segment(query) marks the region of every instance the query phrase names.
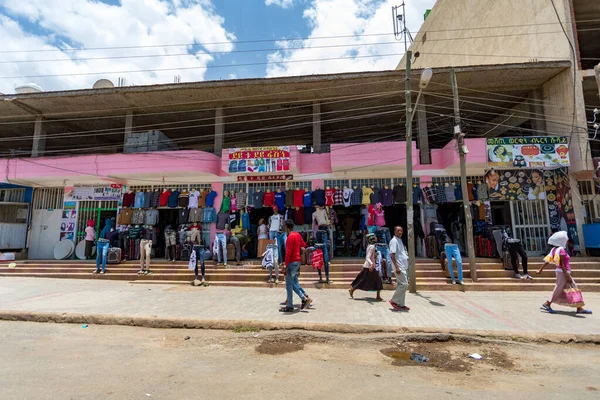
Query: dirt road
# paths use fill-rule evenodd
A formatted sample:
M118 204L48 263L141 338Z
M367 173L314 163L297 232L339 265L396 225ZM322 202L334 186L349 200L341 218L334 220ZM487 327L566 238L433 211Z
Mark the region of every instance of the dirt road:
M506 344L502 342L416 342L399 335L353 335L313 334L305 332L249 332L242 328L235 331L169 330L122 327L40 324L19 322L0 322L0 399L256 399L420 399L471 398L500 399L599 398L600 350L599 346L568 345ZM410 359L411 353L421 353L430 359L421 364ZM484 358L478 361L468 358L470 353L480 353Z

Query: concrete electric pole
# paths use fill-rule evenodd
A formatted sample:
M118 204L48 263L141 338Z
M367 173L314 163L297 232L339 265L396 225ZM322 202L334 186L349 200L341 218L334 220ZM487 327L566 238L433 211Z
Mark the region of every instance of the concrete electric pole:
M477 281L477 276L473 236L472 218L469 200L466 172L466 163L465 156L469 152L464 142L464 134L461 127L458 90L454 68L452 68L450 73L452 90L453 94L455 127L454 128L460 160L461 183L463 200L463 209L465 217L468 255L469 258L470 272L471 279L475 282ZM448 268L452 268L451 263Z

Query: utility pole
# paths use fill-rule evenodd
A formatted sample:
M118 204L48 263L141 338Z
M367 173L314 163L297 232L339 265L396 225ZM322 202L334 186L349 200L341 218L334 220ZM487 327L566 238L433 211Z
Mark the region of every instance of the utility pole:
M599 64L594 67L596 81L597 83L599 95L600 97L600 64Z
M465 157L468 151L464 143L464 133L462 132L460 115L458 89L456 79L455 71L453 67L450 73L452 90L453 94L455 124L454 131L457 143L460 160L460 164L461 182L463 202L463 208L467 230L466 234L467 238L467 245L470 269L470 274L471 278L475 283L477 280L477 276L473 236L472 218L469 201L467 180L466 173L466 162Z
M406 111L405 121L406 137L406 154L407 172L406 176L407 198L407 220L408 248L409 266L408 270L409 278L409 289L410 293L416 293L416 261L414 231L413 223L414 219L413 196L413 183L412 156L412 120L411 85L411 65L412 51L407 51L405 55L406 61L405 95Z

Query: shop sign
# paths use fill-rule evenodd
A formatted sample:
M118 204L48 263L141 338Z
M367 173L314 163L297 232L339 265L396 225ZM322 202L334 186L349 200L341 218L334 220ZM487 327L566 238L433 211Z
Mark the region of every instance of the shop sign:
M74 186L73 190L72 199L77 200L95 200L116 201L120 200L122 196L123 186L122 184L113 184L109 185L88 185Z
M546 184L553 184L553 175L552 171L543 171L535 170L491 170L486 173L485 178L489 193L490 201L534 200L543 200L547 198L546 189ZM549 201L551 196L548 196Z
M515 138L507 137L505 138L487 138L487 146L488 162L490 167L501 168L546 168L567 167L570 165L568 141L566 137L525 137Z
M290 170L290 146L271 146L269 147L259 147L237 148L229 149L229 156L228 173L264 173L285 172Z
M267 175L255 176L249 175L251 176L238 176L237 179L238 182L251 182L272 181L289 181L293 180L293 175Z

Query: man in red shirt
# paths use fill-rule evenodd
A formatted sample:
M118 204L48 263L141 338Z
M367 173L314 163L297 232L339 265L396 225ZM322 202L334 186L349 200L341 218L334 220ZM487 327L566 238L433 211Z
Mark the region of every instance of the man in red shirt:
M287 237L285 249L285 259L283 265L283 273L286 277L285 279L287 295L287 304L279 310L282 312L294 312L293 301L293 291L302 299L301 309L305 309L312 303L312 299L306 295L304 291L300 286L298 278L301 261L301 251L307 246L299 233L293 231L294 225L294 221L289 219L285 221L285 226L287 233Z

